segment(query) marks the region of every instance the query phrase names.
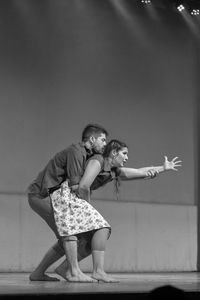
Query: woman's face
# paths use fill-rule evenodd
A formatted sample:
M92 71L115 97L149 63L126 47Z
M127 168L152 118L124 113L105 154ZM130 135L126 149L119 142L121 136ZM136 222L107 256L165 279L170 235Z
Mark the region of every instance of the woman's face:
M115 155L113 159L113 165L116 167L123 167L126 162L127 162L128 158L128 149L129 148L125 147L121 149L115 154Z

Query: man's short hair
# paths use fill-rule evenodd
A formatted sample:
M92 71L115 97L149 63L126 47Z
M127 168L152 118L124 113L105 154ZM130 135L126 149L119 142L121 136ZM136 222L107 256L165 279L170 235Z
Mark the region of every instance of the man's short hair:
M82 133L82 141L86 141L93 135L98 135L102 134L102 133L106 135L107 138L108 134L108 133L106 129L100 125L96 124L88 124L84 129Z

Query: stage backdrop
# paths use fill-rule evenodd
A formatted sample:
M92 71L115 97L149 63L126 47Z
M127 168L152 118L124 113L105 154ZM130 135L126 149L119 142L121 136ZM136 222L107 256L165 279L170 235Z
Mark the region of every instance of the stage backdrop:
M197 75L196 71L197 51L197 38L196 25L190 17L189 22L165 1L153 1L154 5L144 7L140 1L112 0L7 0L0 3L0 17L1 21L0 32L1 43L0 52L0 126L1 144L0 193L4 203L4 215L13 208L14 202L20 200L24 203L26 188L53 155L71 144L80 140L83 127L90 122L101 123L110 133L109 139L116 138L125 141L129 147L129 159L127 166L136 168L152 165L161 165L166 154L170 160L177 155L183 162L179 171L162 174L154 180L145 180L123 183L120 190L120 201L137 203L172 205L184 205L190 207L195 206L195 163L196 139L195 106L197 94ZM114 188L111 184L93 193L94 200L115 200ZM26 237L37 221L35 216L27 228ZM13 227L18 218L11 214ZM190 232L196 240L196 227ZM22 204L18 206L21 214L24 210L20 208ZM7 233L2 233L5 240Z
M179 172L166 174L151 182L145 181L123 184L121 200L170 203L194 204L194 121L193 114L196 84L196 68L194 36L184 19L177 13L170 9L156 8L154 14L145 10L138 1L124 1L56 0L40 1L23 0L11 1L1 1L1 23L0 76L1 80L0 99L0 132L2 139L0 150L1 160L0 177L0 190L6 192L24 192L27 186L44 166L52 155L80 139L82 129L88 122L97 122L105 126L110 133L110 138L120 138L129 145L129 161L127 166L139 167L163 163L164 155L168 155L169 159L178 155L183 162L183 166ZM100 192L102 198L113 198L112 187Z

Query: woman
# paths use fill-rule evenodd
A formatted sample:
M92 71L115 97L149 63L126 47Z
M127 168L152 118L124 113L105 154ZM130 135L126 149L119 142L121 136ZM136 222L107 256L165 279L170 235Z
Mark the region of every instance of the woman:
M126 144L116 140L111 140L106 147L103 156L99 154L94 155L88 160L84 174L80 181L79 185L76 190L73 191L69 188L67 180L63 183L60 189L51 194L52 203L55 219L59 234L63 237L73 237L71 240L86 233L90 233L90 238L87 242L91 248L93 263L93 271L91 277L95 280L107 282L112 282L116 280L104 272L104 258L106 242L110 235L111 229L109 224L96 210L90 203L91 191L96 189L114 180L117 191L118 190L120 180L130 180L146 178L153 178L162 172L169 170L177 170L176 168L180 166L181 161L176 156L172 161L168 161L166 156L163 166L149 167L136 169L132 168L125 168L124 165L128 159L128 148ZM73 263L73 259L67 257L69 266L70 267L66 273L66 276L63 276L62 267L57 268L56 272L70 281L73 281L73 274L78 274L79 270L77 262ZM57 209L62 206L62 209Z

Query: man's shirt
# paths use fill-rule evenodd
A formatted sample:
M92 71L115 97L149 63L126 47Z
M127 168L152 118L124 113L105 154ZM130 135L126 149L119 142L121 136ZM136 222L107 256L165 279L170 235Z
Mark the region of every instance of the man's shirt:
M28 189L28 193L35 193L40 194L43 198L47 197L49 193L49 189L55 188L59 187L62 182L68 179L69 183L69 186L79 184L81 178L84 172L87 159L92 155L87 152L87 150L84 146L84 143L80 142L76 144L73 144L67 148L57 153L48 163L45 168L41 171L33 182L29 185Z

